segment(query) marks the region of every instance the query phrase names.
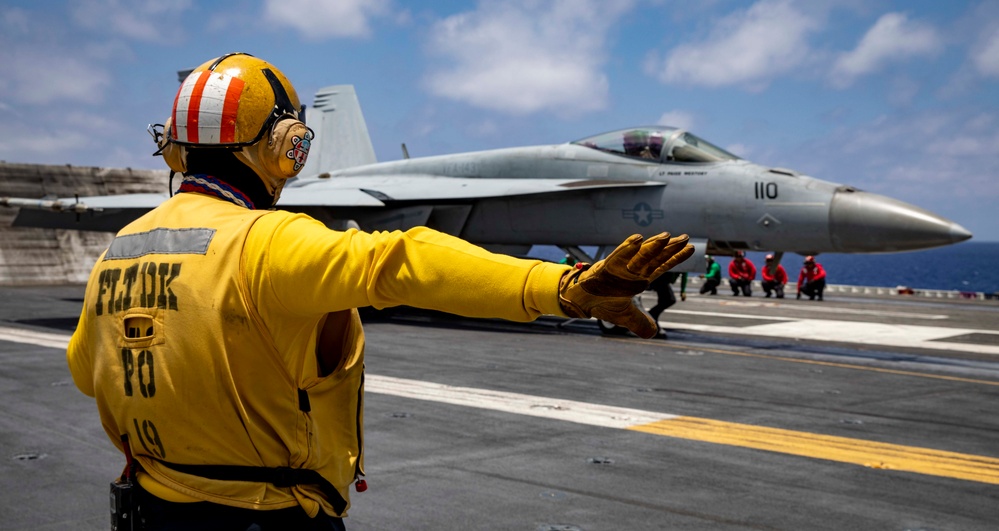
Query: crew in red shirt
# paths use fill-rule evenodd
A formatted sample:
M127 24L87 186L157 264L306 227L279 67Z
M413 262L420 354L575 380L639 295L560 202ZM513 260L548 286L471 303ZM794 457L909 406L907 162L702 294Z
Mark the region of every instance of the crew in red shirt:
M800 299L803 293L808 296L810 300L815 300L817 296L819 301L823 301L823 293L826 283L826 273L821 264L816 263L813 256L807 256L800 272L797 284L798 289L797 298Z
M737 296L741 293L748 298L752 294L751 285L756 276L756 269L753 263L747 259L742 251L736 251L735 258L729 265L730 286L733 291L733 295Z
M784 286L788 280L786 272L782 265L777 264L775 272L771 273L774 262L774 254L768 254L765 259L767 264L761 270L762 280L762 287L765 292L765 297L770 298L773 291L779 299L784 298Z

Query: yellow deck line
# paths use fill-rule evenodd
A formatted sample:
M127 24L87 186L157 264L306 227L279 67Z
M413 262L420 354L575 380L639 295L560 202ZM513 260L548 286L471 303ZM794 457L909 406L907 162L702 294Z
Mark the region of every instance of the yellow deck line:
M875 468L894 470L994 484L999 484L999 459L939 450L757 426L693 417L677 417L629 427L626 429L664 436L748 448L859 465Z
M368 374L366 391L404 397L548 418L610 428L620 428L662 436L761 450L885 469L895 470L999 485L999 458L957 453L939 450L735 423L715 420L556 399L481 389L466 388ZM715 349L698 349L703 351L857 369L991 385L999 384L995 382L880 369L850 365L734 352ZM69 336L0 327L0 334L6 340L31 343L64 349Z
M896 470L994 484L999 484L999 458L965 454L932 449L743 424L650 411L631 409L492 390L462 387L369 374L366 380L366 391L414 399L432 401L611 428L625 429L657 435L860 465L875 468Z

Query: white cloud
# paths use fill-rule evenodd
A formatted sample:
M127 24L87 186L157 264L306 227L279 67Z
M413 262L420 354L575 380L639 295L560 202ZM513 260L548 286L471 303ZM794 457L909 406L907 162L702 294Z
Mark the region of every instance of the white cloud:
M673 110L664 113L657 122L658 125L670 126L686 130L690 130L694 127L695 121L694 115L688 112L680 110Z
M518 114L525 114L548 110L569 115L605 108L610 84L601 69L606 60L605 37L608 31L632 4L631 0L602 1L594 0L558 0L551 2L523 1L507 3L481 2L476 10L448 17L434 25L428 46L430 53L443 58L448 65L433 69L425 79L425 85L433 94L483 108Z
M999 130L994 130L975 133L963 128L952 135L945 136L927 146L927 152L949 158L974 157L988 157L994 161L999 158Z
M66 153L97 146L93 138L93 130L68 126L55 128L51 127L40 127L36 124L32 124L31 120L22 117L11 120L5 120L0 129L0 134L6 139L0 146L0 159L9 161L30 160L47 160L58 163L57 158L65 157ZM30 135L23 133L28 130L32 131Z
M317 40L328 38L353 37L365 37L371 35L370 19L390 14L390 0L265 0L264 16L268 21L291 27L302 32L306 38Z
M883 116L876 120L841 127L789 150L781 148L778 165L797 169L821 179L853 185L865 190L886 195L922 207L960 223L974 233L976 238L997 239L994 205L999 199L999 182L994 178L995 168L999 166L999 128L993 114L982 120L980 111L973 109L959 110L909 111Z
M103 166L143 168L162 168L162 160L150 156L154 149L151 139L126 117L110 115L102 109L81 109L79 105L70 106L16 107L4 111L0 126L0 160L52 164L96 165Z
M994 28L989 36L984 40L984 44L978 51L974 53L972 59L975 66L979 73L985 76L999 77L999 28Z
M815 17L798 10L789 0L762 0L744 11L734 12L717 21L706 40L697 43L683 44L670 50L664 61L653 56L646 64L647 71L665 83L714 87L729 85L743 85L753 90L765 88L773 77L787 72L804 64L809 56L808 35L819 29L819 22Z
M861 126L843 127L798 149L788 164L792 167L805 168L817 177L849 184L909 201L933 201L937 198L972 197L999 201L999 182L994 177L994 168L999 167L999 122L996 115L968 110L958 111L935 111L884 115Z
M27 33L29 30L30 15L22 9L12 8L3 10L0 16L0 23L3 27L5 32L12 31L19 33Z
M753 154L753 149L746 145L742 143L736 143L727 146L723 149L739 157L744 158L748 158Z
M126 0L81 0L73 3L72 14L77 23L88 29L140 41L156 42L174 35L173 31L179 24L179 15L191 6L190 0L173 0L169 1L153 0L130 1Z
M942 49L942 40L933 26L909 20L904 13L889 13L882 16L867 32L853 51L843 54L834 64L831 74L834 84L841 88L851 85L856 78L875 71L892 62L916 57L933 55Z
M886 97L890 104L897 107L906 107L912 104L918 95L921 87L920 83L908 77L900 76L892 80L890 84L891 88Z
M25 48L9 48L0 53L0 67L5 73L4 80L0 85L0 95L21 104L50 104L68 100L87 103L94 103L104 100L105 92L111 85L111 76L106 69L84 59L54 50L46 50L39 47L30 46Z
M498 133L500 130L499 126L492 120L487 120L477 123L469 123L464 130L470 131L468 132L478 137L487 137Z

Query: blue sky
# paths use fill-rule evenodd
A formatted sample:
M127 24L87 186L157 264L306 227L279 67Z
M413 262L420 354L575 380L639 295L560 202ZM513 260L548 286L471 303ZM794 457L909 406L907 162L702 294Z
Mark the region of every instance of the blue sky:
M430 1L415 3L392 0L268 0L229 2L95 0L4 2L0 12L0 161L148 168L164 168L144 128L167 117L178 85L176 72L230 51L246 51L274 63L291 79L306 104L322 85L355 84L380 161L399 159L403 141L413 156L562 142L628 126L658 123L683 127L754 162L795 169L816 177L895 197L949 217L974 232L976 241L999 241L999 2L848 0L675 1L593 0Z

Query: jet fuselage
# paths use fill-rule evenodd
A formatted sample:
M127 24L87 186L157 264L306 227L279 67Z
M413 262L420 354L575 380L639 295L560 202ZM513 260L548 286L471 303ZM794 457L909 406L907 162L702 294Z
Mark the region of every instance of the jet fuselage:
M958 225L925 210L893 199L806 176L790 170L764 167L738 158L709 162L682 162L641 159L603 151L575 143L504 149L386 162L332 172L331 180L398 176L431 176L467 179L554 179L592 182L623 183L656 182L662 186L606 188L598 192L546 194L477 199L459 235L482 244L610 245L634 233L653 234L665 230L709 241L718 248L796 252L804 254L827 252L858 253L904 251L945 245L966 239L971 235Z

